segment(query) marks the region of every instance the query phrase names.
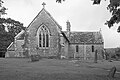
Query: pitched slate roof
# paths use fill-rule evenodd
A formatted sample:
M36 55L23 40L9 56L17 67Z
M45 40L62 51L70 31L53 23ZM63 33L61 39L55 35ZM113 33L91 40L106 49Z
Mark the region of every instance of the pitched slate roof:
M85 44L89 43L87 44L91 43L89 44L98 43L103 43L103 39L101 33L99 32L70 32L69 42L72 43L82 43L80 44L87 43ZM64 32L67 37L67 33L65 30Z

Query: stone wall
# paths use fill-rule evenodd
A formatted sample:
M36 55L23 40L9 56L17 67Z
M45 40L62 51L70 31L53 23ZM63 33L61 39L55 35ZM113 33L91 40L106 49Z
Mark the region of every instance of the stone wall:
M42 56L47 56L45 57L52 55L50 56L54 56L58 54L59 48L58 49L59 44L58 46L59 40L59 35L50 35L49 40L49 47L47 48L40 48L36 49L36 48L38 45L38 43L37 38L31 37L30 40L29 49L30 47L30 55L38 54ZM34 39L33 40L33 38L34 38Z
M61 36L60 45L61 43L61 55L66 57L67 59L68 57L68 48L69 44L65 37Z
M90 44L85 45L81 44L70 44L69 50L68 55L69 53L69 57L76 58L77 57L83 59L94 59L95 50L98 50L98 59L102 59L102 49L104 48L103 44ZM77 53L76 51L76 45L80 46L79 47L79 49ZM92 52L92 45L94 46L94 52Z
M16 49L10 50L8 49L5 55L5 57L26 57L23 55L23 51L22 46L24 42L24 40L16 40L15 43L12 44L16 47L13 47Z
M50 56L57 56L59 52L59 43L58 45L59 41L60 35L59 37L60 30L58 25L51 19L50 15L47 14L46 11L43 10L38 16L31 24L28 28L29 36L29 37L30 42L29 43L30 55L38 54L42 56L47 56L45 57ZM36 49L36 48L38 45L38 40L37 33L39 29L42 25L46 26L48 29L50 33L49 42L49 48L40 48Z
M23 52L22 44L23 45L24 44L24 40L16 40L15 43L15 49L16 53Z

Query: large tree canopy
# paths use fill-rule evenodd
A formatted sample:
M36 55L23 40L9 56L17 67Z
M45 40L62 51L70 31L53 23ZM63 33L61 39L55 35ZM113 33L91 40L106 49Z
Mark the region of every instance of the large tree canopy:
M5 19L6 18L0 18L0 26L1 30L0 31L3 30L1 31L5 31L13 35L14 38L23 28L24 30L23 24L21 22L13 20L14 19L9 18ZM5 28L6 28L6 29L5 30Z
M0 48L5 49L9 46L10 43L14 41L14 37L23 29L24 29L23 24L18 21L16 21L10 18L4 19L6 18L0 18Z
M110 1L107 7L107 11L108 9L111 14L112 12L112 14L109 20L107 20L105 24L108 25L109 29L110 28L114 26L114 24L118 24L120 21L120 0L108 0ZM93 1L93 5L98 4L100 4L101 0L90 0ZM66 1L64 0L56 0L56 2L61 3L62 1ZM120 27L119 25L117 31L120 32ZM103 0L105 1L107 0Z
M6 12L7 8L3 7L3 5L1 4L5 3L1 0L0 1L0 51L4 50L8 49L7 48L10 44L10 43L14 41L14 37L23 29L24 29L26 28L22 26L24 25L20 22L10 18L2 18L2 15L8 14Z
M110 1L107 7L107 11L108 9L111 14L112 12L112 15L108 21L107 20L105 24L108 25L109 28L113 27L116 22L117 25L120 21L120 0L108 0ZM101 0L93 0L93 4L100 4ZM117 31L120 32L120 27L119 25Z

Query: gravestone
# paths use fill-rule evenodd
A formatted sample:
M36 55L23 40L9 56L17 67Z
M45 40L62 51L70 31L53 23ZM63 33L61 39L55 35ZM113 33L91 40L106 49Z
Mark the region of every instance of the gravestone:
M112 62L111 57L111 52L109 55L109 60L107 61Z
M95 50L95 52L94 63L97 63L97 50Z
M41 60L40 59L40 55L31 55L31 61L33 62Z
M108 75L109 78L114 78L116 71L116 67L115 66L111 68Z

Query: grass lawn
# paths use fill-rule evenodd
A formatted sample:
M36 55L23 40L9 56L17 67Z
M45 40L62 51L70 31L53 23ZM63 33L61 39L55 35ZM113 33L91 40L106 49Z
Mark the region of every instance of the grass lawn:
M10 58L5 58L7 59L1 58L0 61L0 80L109 80L108 76L107 78L108 73L107 69L110 69L113 65L117 66L117 70L119 71L120 70L119 66L120 67L119 62L110 63L105 61L103 62L99 62L95 64L96 63L90 62L83 62L77 61L79 62L74 62L70 60L65 60L47 59L41 59L40 61L36 62L30 62L30 60L28 59ZM115 79L113 80L120 80L120 73L116 73L115 75Z

